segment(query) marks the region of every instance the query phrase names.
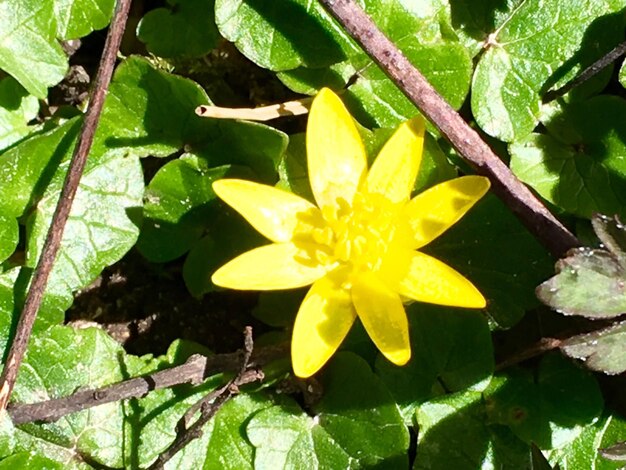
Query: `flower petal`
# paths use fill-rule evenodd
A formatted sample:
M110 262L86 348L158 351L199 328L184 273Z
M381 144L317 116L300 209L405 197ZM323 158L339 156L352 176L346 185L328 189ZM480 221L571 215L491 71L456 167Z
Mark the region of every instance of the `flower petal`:
M306 137L308 172L312 190L315 198L320 208L327 206L336 206L338 198L343 198L346 202L350 203L366 172L367 166L366 153L360 136L353 119L338 96L328 89L324 87L312 102L307 127Z
M217 270L212 277L212 282L218 286L242 290L274 290L295 288L310 285L325 274L324 266L308 266L298 261L296 257L299 250L291 243L282 243L263 246L246 252L232 260Z
M425 129L424 120L420 117L403 123L386 143L374 162L367 176L367 184L369 192L374 192L384 195L393 202L407 201L410 197L421 163Z
M414 248L420 248L439 236L454 224L486 193L490 186L490 181L486 177L472 175L453 179L439 184L418 195L409 202L405 208L408 221L414 233Z
M292 339L291 351L293 368L297 377L309 377L318 371L336 351L352 326L356 315L349 292L341 288L327 277L324 277L314 283L301 305L295 321Z
M408 329L408 322L402 302L399 296L384 284L372 273L364 273L354 281L352 289L352 298L358 315L368 334L381 352L394 364L403 365L409 361L411 354Z
M298 214L313 210L319 210L315 206L306 200L294 194L266 185L244 180L232 179L223 179L214 182L212 186L216 194L225 202L238 212L259 232L273 242L286 242L290 240L298 220Z
M485 298L471 282L451 267L433 257L420 252L413 252L409 262L408 271L403 279L399 280L398 293L411 299L429 303L449 306L471 308L483 308L487 305Z

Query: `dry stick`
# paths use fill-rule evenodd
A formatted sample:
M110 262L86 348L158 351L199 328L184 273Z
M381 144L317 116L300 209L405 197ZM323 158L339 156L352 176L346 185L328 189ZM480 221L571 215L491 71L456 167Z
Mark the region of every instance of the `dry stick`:
M13 341L0 378L0 410L5 410L13 389L43 295L51 271L59 249L63 233L93 139L113 70L127 19L131 0L118 0L107 38L88 109L85 116L77 144L74 150L63 188L48 231L47 236L28 291Z
M556 338L547 337L541 339L524 350L520 351L498 363L495 368L496 372L520 363L532 358L539 356L549 351L559 348L564 340Z
M545 103L552 101L564 95L571 90L591 78L597 74L610 64L626 53L626 42L623 42L617 46L595 62L582 71L581 73L572 80L557 90L550 91L545 94L543 101Z
M242 358L241 352L208 356L193 355L183 364L142 377L135 378L93 390L81 390L69 396L31 404L10 404L7 411L15 425L39 421L52 422L68 414L101 405L126 399L143 397L153 390L167 388L187 383L199 384L210 376L220 372L234 372L240 369ZM256 349L248 365L257 368L271 361L284 357L289 348L289 343ZM241 376L242 380L252 379L257 380L259 374L255 369Z
M556 256L561 256L570 248L580 245L576 237L565 228L533 194L530 190L515 177L510 170L481 138L463 119L435 90L424 77L407 59L399 50L376 26L368 15L352 0L319 0L374 61L380 66L396 85L439 130L448 139L459 154L475 167L477 173L489 177L494 191L508 206L534 235Z
M238 393L238 386L251 381L262 379L264 375L260 372L247 370L253 349L252 328L248 326L244 332L244 343L243 356L239 373L227 384L204 397L191 407L180 420L177 426L177 436L173 443L165 450L149 468L149 470L161 470L172 457L192 441L202 436L202 428L228 400ZM244 383L245 374L256 372L257 377ZM200 409L201 415L192 425L188 426L189 421Z

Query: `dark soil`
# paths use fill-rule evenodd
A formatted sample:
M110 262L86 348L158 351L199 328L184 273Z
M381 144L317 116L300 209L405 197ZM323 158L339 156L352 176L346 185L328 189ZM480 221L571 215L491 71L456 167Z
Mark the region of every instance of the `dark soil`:
M148 353L163 354L174 340L178 338L196 341L217 353L235 351L241 347L243 328L248 325L253 326L256 335L264 328L248 313L256 303L258 294L229 291L208 294L199 300L190 295L182 279L181 263L174 262L167 265L157 266L147 262L134 249L124 259L107 269L88 287L77 294L74 304L67 313L67 322L83 324L91 321L101 326L130 353L140 355Z

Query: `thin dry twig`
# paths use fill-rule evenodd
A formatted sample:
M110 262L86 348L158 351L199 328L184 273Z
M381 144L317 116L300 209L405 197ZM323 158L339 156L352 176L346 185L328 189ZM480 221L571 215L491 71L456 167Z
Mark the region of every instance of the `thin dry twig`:
M225 119L243 119L253 121L259 121L263 122L272 120L281 117L302 115L308 113L313 98L304 98L302 99L289 101L282 103L254 108L228 108L209 105L202 105L197 107L195 111L198 116L210 118Z
M588 80L597 74L610 64L626 53L626 42L623 42L617 46L602 57L586 68L581 72L572 80L560 88L555 90L548 91L543 98L543 102L546 103L557 99L563 96L571 90Z
M180 420L177 426L177 436L173 443L165 450L149 468L151 470L161 470L172 457L192 441L202 436L202 429L227 401L239 392L239 385L262 379L263 375L260 371L248 370L250 360L253 350L252 328L248 326L244 332L244 343L243 356L238 374L224 386L208 394L191 407ZM201 415L193 424L189 425L190 421L199 410Z
M560 257L570 248L581 245L576 237L563 226L524 184L517 179L503 162L484 141L438 93L400 51L377 27L366 13L352 0L318 0L322 4L364 50L385 72L396 85L439 130L450 142L457 152L475 168L476 172L489 178L494 191L518 217L524 224L554 255Z
M17 376L42 299L48 279L58 252L65 227L93 139L113 70L128 16L131 0L118 0L104 48L90 101L70 164L59 200L29 288L11 347L7 356L0 380L0 410L5 410L10 398Z
M242 356L240 352L221 354L208 357L196 354L190 357L184 364L167 369L142 377L138 377L96 389L79 391L69 396L30 404L10 404L7 411L15 425L41 421L53 422L68 414L80 411L97 406L130 398L140 398L146 396L151 391L188 383L199 384L212 375L222 372L234 372L240 370ZM271 361L284 357L289 349L289 344L285 343L280 345L257 348L248 363L249 368L259 368ZM242 380L247 380L258 376L257 370L251 370L249 375L242 375Z
M499 371L520 363L543 354L549 351L560 348L563 341L564 340L556 338L547 337L539 339L540 340L526 348L505 359L496 365L495 370Z

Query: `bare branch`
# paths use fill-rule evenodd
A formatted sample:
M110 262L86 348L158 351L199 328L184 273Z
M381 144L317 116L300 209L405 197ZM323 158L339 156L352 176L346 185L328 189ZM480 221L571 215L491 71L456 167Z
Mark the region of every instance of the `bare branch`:
M167 388L186 383L199 384L210 376L220 372L232 372L239 371L242 363L242 352L236 352L211 356L193 355L183 364L142 377L135 378L93 390L83 390L66 397L30 404L10 404L7 411L15 425L39 421L53 422L68 414L104 404L131 398L140 398L154 390ZM289 345L286 343L267 347L257 349L249 361L248 368L258 368L272 361L283 357L288 353ZM242 380L250 377L243 375ZM259 373L254 369L255 374Z

